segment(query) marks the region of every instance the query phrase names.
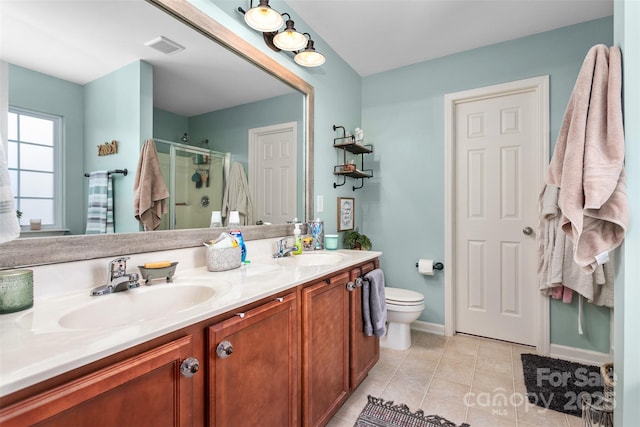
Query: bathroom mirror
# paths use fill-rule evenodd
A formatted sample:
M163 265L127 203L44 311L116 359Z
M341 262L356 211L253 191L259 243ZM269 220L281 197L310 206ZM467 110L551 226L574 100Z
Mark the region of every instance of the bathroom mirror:
M125 253L133 253L196 246L201 245L202 238L213 231L197 230L151 232L155 235L151 239L148 233L130 233L114 235L86 236L82 235L33 239L22 239L0 245L0 250L3 254L0 261L0 267L9 267L21 265L34 265L104 257ZM304 196L304 208L305 218L312 214L313 166L312 162L313 144L313 88L295 74L261 51L234 34L198 9L187 2L168 0L150 0L147 6L159 8L190 29L205 35L210 41L213 47L217 43L245 61L248 65L259 68L274 78L303 94L303 114L304 156L302 168L304 172L304 181L297 194ZM288 233L288 226L247 226L246 234L248 239L276 236ZM72 3L65 3L67 8L74 7Z

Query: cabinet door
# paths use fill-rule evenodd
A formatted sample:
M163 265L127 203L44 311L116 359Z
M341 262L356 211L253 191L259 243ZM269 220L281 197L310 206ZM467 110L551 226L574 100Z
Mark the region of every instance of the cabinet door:
M261 426L270 427L296 426L298 422L298 346L296 300L295 294L290 294L283 298L280 298L209 328L209 425L221 427Z
M346 286L349 280L348 271L326 280L302 289L303 301L303 314L302 318L303 332L303 426L325 425L346 399L349 392L349 349L348 306L349 298Z
M184 377L180 372L180 366L183 360L191 356L192 348L191 336L187 336L68 383L1 410L0 423L3 427L33 425L46 426L192 426L192 396L193 392L192 379Z
M350 344L350 353L351 357L350 366L350 382L352 391L364 380L370 369L376 364L379 359L379 338L374 336L366 336L364 333L364 324L362 314L362 287L356 287L350 294L350 335L351 339ZM359 277L363 277L367 273L374 269L374 264L370 263L351 271L351 280L354 284Z

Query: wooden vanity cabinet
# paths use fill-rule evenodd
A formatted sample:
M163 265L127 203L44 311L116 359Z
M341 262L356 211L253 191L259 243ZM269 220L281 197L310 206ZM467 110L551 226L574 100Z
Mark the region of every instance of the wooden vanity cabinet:
M349 293L346 288L349 278L349 272L345 271L325 280L317 282L302 289L302 390L303 426L321 426L326 424L348 397L349 388Z
M362 313L362 288L356 285L359 279L378 266L379 261L375 260L302 288L302 398L303 426L324 426L338 410L351 393L364 379L370 370L380 358L379 337L365 336L364 331Z
M2 410L0 414L0 423L3 427L36 425L41 426L185 426L193 425L193 378L187 378L180 373L181 362L192 356L192 336L186 336L104 368L23 400Z
M208 352L209 404L208 425L236 427L271 426L285 427L298 425L299 390L298 383L298 317L296 293L291 293L224 321L208 328Z

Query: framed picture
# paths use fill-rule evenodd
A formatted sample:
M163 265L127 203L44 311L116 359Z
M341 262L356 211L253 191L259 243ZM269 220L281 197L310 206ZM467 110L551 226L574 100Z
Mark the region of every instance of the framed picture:
M338 197L338 231L345 231L354 229L354 206L355 202L354 198Z

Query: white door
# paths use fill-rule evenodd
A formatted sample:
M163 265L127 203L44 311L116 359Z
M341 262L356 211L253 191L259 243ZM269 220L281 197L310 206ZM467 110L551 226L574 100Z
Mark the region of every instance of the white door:
M531 345L536 345L536 299L538 295L536 284L537 267L535 234L537 219L537 202L540 189L538 179L541 168L537 162L539 150L541 121L538 105L538 95L533 91L522 91L474 99L457 104L454 112L455 176L454 192L455 196L454 252L456 269L455 290L455 331Z
M252 129L249 130L249 184L253 202L255 219L274 224L282 224L292 220L296 217L297 183L297 122L287 123Z

